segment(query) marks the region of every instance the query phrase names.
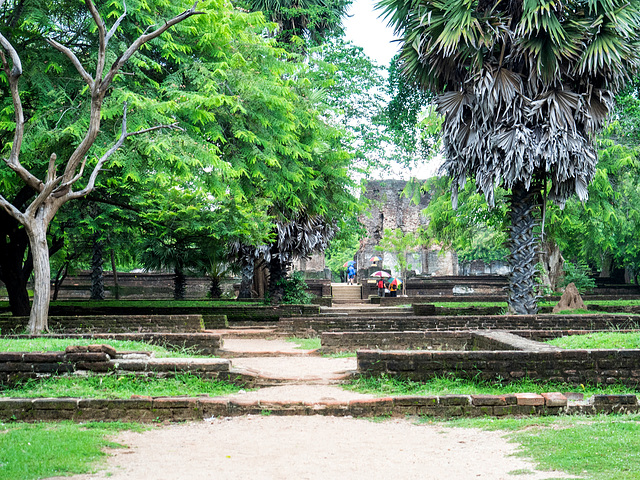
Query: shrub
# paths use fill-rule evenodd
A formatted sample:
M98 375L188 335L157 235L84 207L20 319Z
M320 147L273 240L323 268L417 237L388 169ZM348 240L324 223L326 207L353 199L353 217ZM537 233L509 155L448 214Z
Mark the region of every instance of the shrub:
M589 269L587 265L581 262L578 263L564 262L564 275L561 281L561 285L564 289L569 283L574 283L580 293L584 293L593 290L595 287L595 280L589 277Z
M282 302L284 304L310 304L313 296L306 292L307 286L306 282L304 280L304 274L300 271L295 271L290 276L279 281L279 285L283 286L284 292Z

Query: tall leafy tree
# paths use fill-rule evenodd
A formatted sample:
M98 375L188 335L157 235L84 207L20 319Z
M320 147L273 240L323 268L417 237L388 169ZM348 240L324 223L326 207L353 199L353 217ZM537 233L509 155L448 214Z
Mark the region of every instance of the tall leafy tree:
M444 170L454 178L453 203L468 176L473 177L490 205L494 204L494 187L501 184L510 190L510 255L509 307L514 314L536 313L534 285L537 243L534 233L537 208L546 192L546 182L550 183L548 197L562 206L573 193L585 201L596 167L596 154L592 139L613 107L613 97L640 67L639 32L640 26L640 2L616 0L513 0L506 2L478 0L382 0L379 4L402 39L400 62L403 74L424 88L434 91L439 112L445 116L442 135L445 158Z
M3 158L5 165L21 179L25 185L35 192L35 199L25 204L23 211L0 194L0 206L24 227L29 238L35 280L34 295L28 328L33 333L47 329L48 311L50 295L50 271L47 232L50 223L57 212L66 202L85 196L95 188L95 181L105 163L114 152L123 145L127 137L155 130L161 126L131 132L127 128L125 103L121 132L118 139L108 148L100 153L88 176L83 177L86 162L100 130L103 103L117 75L137 50L146 43L156 38L173 26L197 13L193 8L167 20L163 25L142 33L129 44L119 45L117 58L111 59L109 45L125 15L120 16L111 28L107 28L98 9L91 0L86 0L86 11L89 18L96 26L99 47L97 57L91 62L87 62L84 55L82 38L69 30L57 38L45 35L46 41L52 49L58 50L77 71L76 75L85 83L90 100L88 107L90 112L87 124L79 127L83 132L81 141L70 148L57 152L51 148L48 164L42 173L39 168L30 168L29 152L23 156L22 146L28 121L35 119L26 117L19 83L23 73L22 60L14 45L22 41L21 37L13 38L0 33L1 56L4 76L10 92L14 119L13 137L7 157ZM57 173L58 153L63 158L61 175ZM33 152L37 158L45 152ZM27 72L35 67L29 64ZM87 69L94 70L91 75Z

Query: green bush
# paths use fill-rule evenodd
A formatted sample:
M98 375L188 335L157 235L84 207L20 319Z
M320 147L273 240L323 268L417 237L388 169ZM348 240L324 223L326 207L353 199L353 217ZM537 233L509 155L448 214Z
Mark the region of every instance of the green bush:
M304 279L304 274L300 271L295 271L290 276L279 281L279 285L283 287L284 291L282 302L284 304L310 304L313 297L305 291L308 287Z
M564 271L564 275L561 282L561 285L564 289L569 283L574 283L580 293L589 292L595 288L595 280L589 277L589 267L585 264L581 262L575 264L570 262L565 262L563 267Z

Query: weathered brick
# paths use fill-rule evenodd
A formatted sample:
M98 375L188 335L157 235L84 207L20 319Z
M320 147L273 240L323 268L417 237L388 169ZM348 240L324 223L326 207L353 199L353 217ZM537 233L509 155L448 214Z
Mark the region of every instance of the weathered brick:
M530 393L519 393L515 394L517 401L517 405L534 406L542 406L545 404L545 400L543 396L538 394Z
M439 405L446 406L465 406L470 405L470 395L445 395L439 397Z
M507 405L505 396L494 395L471 395L471 401L472 405L477 406L492 406Z
M561 407L566 406L568 402L566 397L562 393L558 392L550 392L546 393L541 393L544 398L546 407Z

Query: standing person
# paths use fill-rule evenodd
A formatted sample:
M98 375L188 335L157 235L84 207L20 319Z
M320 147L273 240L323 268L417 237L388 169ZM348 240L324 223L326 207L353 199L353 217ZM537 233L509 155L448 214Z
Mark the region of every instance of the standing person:
M355 278L356 274L356 270L354 266L354 264L350 264L348 268L348 279L347 283L351 285L355 284L354 283Z
M394 281L390 284L389 288L390 292L390 297L397 297L398 283L395 281Z
M385 283L383 279L381 277L377 283L378 291L378 296L380 297L384 297L385 295Z

